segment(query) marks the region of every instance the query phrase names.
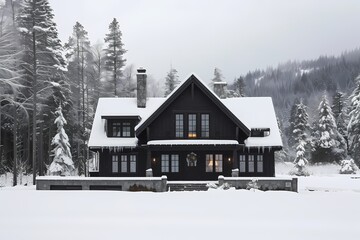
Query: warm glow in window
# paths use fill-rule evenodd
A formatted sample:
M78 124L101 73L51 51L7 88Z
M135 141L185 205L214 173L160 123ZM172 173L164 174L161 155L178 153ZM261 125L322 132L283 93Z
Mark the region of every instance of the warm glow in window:
M196 125L197 121L196 118L196 114L189 114L188 117L188 138L196 138L197 136L197 132Z

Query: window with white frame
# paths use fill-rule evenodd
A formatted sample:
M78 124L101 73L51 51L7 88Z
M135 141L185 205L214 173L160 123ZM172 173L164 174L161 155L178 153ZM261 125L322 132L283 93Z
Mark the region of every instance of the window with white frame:
M257 155L257 172L263 172L263 155Z
M136 171L136 155L130 155L130 171L131 173L135 173Z
M246 155L239 155L239 171L243 173L246 172Z
M179 172L179 155L175 154L171 155L171 172Z
M121 155L121 172L124 173L128 171L127 166L128 162L127 159L127 155Z
M184 136L184 115L182 114L176 114L175 117L175 134L176 138L183 138Z
M129 126L131 126L129 122L124 122L122 125L122 136L125 137L130 137L131 134L130 129L131 127Z
M204 138L209 138L209 114L201 114L201 137Z
M248 155L248 172L254 172L254 155Z
M213 158L213 154L206 154L206 172L213 172L213 167L214 163Z
M164 172L169 172L169 155L167 154L162 154L161 157L161 172L166 173Z
M215 154L215 172L222 172L223 170L223 155L221 154Z
M119 169L118 156L119 155L112 155L112 173L118 173Z

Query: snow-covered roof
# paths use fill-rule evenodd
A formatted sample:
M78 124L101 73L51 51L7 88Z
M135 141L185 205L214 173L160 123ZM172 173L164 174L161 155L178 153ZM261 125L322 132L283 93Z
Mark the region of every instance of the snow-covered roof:
M147 144L150 145L235 145L239 144L238 141L234 140L224 140L198 139L178 139L176 140L153 140L148 142Z
M111 138L106 136L105 127L105 119L101 119L103 115L108 117L115 116L139 116L141 120L135 128L135 130L139 128L166 100L170 97L193 75L218 99L249 129L256 128L270 128L270 135L263 137L250 137L245 140L245 146L250 147L271 147L282 146L282 143L272 100L270 97L247 97L220 99L196 74L192 73L183 81L165 98L147 98L146 108L137 108L137 98L101 98L99 99L89 141L89 147L114 147L118 146L125 147L135 147L137 143L137 138ZM190 140L180 140L189 142Z

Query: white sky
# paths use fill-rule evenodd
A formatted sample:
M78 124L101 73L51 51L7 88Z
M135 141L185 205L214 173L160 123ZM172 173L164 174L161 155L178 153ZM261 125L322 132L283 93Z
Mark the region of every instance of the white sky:
M158 79L164 78L171 65L178 70L181 79L193 71L207 81L213 77L214 66L220 68L226 80L232 82L235 77L257 68L265 68L289 60L304 60L316 58L322 55L337 55L346 50L350 50L360 46L360 0L173 0L49 0L54 12L60 36L63 42L67 40L76 21L80 22L88 32L92 43L103 39L108 30L108 26L114 17L118 19L123 36L124 47L128 50L125 56L127 63L145 67L149 73Z

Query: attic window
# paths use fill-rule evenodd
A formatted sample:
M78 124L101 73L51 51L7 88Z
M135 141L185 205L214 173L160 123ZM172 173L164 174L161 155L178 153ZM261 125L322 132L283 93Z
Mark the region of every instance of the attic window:
M251 137L265 137L270 135L270 128L255 128L251 129Z

